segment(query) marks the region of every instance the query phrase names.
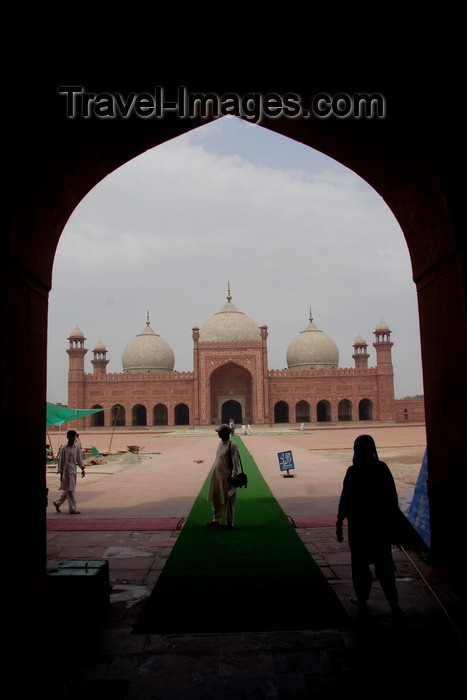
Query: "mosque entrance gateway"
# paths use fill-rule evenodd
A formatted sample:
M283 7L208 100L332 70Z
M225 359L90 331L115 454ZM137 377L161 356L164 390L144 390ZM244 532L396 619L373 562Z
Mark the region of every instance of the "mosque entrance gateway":
M227 423L232 419L237 425L247 420L252 420L253 403L252 394L252 378L248 370L233 362L228 362L217 369L212 373L210 381L211 407L211 423Z

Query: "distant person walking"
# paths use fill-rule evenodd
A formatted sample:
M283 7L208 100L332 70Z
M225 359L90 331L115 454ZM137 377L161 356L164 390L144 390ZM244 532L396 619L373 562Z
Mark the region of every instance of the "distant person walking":
M67 444L61 448L58 460L57 471L60 475L60 486L62 493L58 499L53 502L57 512L61 512L60 507L67 499L70 514L81 514L77 507L75 493L76 487L77 465L81 468L82 477L85 477L85 469L81 453L81 447L76 442L77 432L70 429L67 433Z
M237 444L230 439L231 427L223 423L217 430L221 442L218 447L209 486L207 500L212 503L212 521L206 524L210 527L221 527L221 518L225 513L225 529L231 529L234 525L234 514L236 499L236 489L230 484L230 479L238 474L239 457Z
M355 440L352 465L347 469L339 504L336 528L336 536L339 542L343 542L343 521L347 518L349 544L351 556L352 579L356 597L350 600L358 604L361 610L365 610L371 592L372 582L371 563L375 568L375 574L390 605L393 615L398 618L401 614L395 578L395 568L392 556L391 530L399 512L398 499L393 477L386 463L379 460L374 439L368 435L361 435Z

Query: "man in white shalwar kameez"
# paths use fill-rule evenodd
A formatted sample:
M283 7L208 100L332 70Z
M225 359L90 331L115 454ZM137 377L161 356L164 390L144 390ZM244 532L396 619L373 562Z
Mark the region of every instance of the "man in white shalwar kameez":
M225 528L231 529L234 524L234 512L236 500L236 489L230 484L230 479L238 474L239 457L238 448L235 442L230 439L231 430L230 426L223 424L217 430L221 442L218 447L208 491L207 500L212 503L213 519L208 525L210 527L221 527L221 518L225 513Z
M68 430L67 435L68 443L61 448L58 460L57 471L60 475L60 488L62 492L59 498L53 502L57 512L60 512L60 507L67 499L70 514L81 514L77 507L75 492L76 486L77 466L81 467L82 476L85 477L85 469L82 457L80 445L75 442L77 434L75 430Z

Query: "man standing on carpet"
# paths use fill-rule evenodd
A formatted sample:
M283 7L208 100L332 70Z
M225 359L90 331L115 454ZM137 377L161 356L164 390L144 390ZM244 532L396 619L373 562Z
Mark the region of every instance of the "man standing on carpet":
M69 514L80 514L77 508L75 493L76 485L77 465L80 466L83 478L85 475L85 469L81 453L81 447L76 442L77 432L70 429L67 433L68 444L61 448L58 460L57 472L60 474L60 486L62 493L57 501L53 502L57 512L60 512L60 506L68 498Z
M239 457L238 448L235 442L230 439L231 430L230 426L226 424L222 424L217 430L221 443L218 448L214 464L209 487L207 500L212 503L213 519L208 525L210 527L221 527L221 519L224 513L226 521L225 528L229 529L233 528L234 522L234 512L236 500L236 489L230 484L230 479L238 474Z

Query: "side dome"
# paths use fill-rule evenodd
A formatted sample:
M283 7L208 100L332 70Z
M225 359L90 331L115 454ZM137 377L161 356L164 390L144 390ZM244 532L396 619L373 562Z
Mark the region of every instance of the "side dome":
M132 340L126 347L122 356L122 361L123 371L132 373L143 372L164 372L173 371L175 360L173 351L166 341L153 331L147 320L145 329Z
M309 324L297 337L292 340L287 349L286 358L287 364L289 369L308 369L337 368L339 360L339 352L336 343L327 335L313 324L313 320L310 312Z
M212 317L205 322L201 327L199 331L199 342L212 342L261 341L261 332L257 323L238 309L231 301L230 290L229 288L227 299L227 303Z

